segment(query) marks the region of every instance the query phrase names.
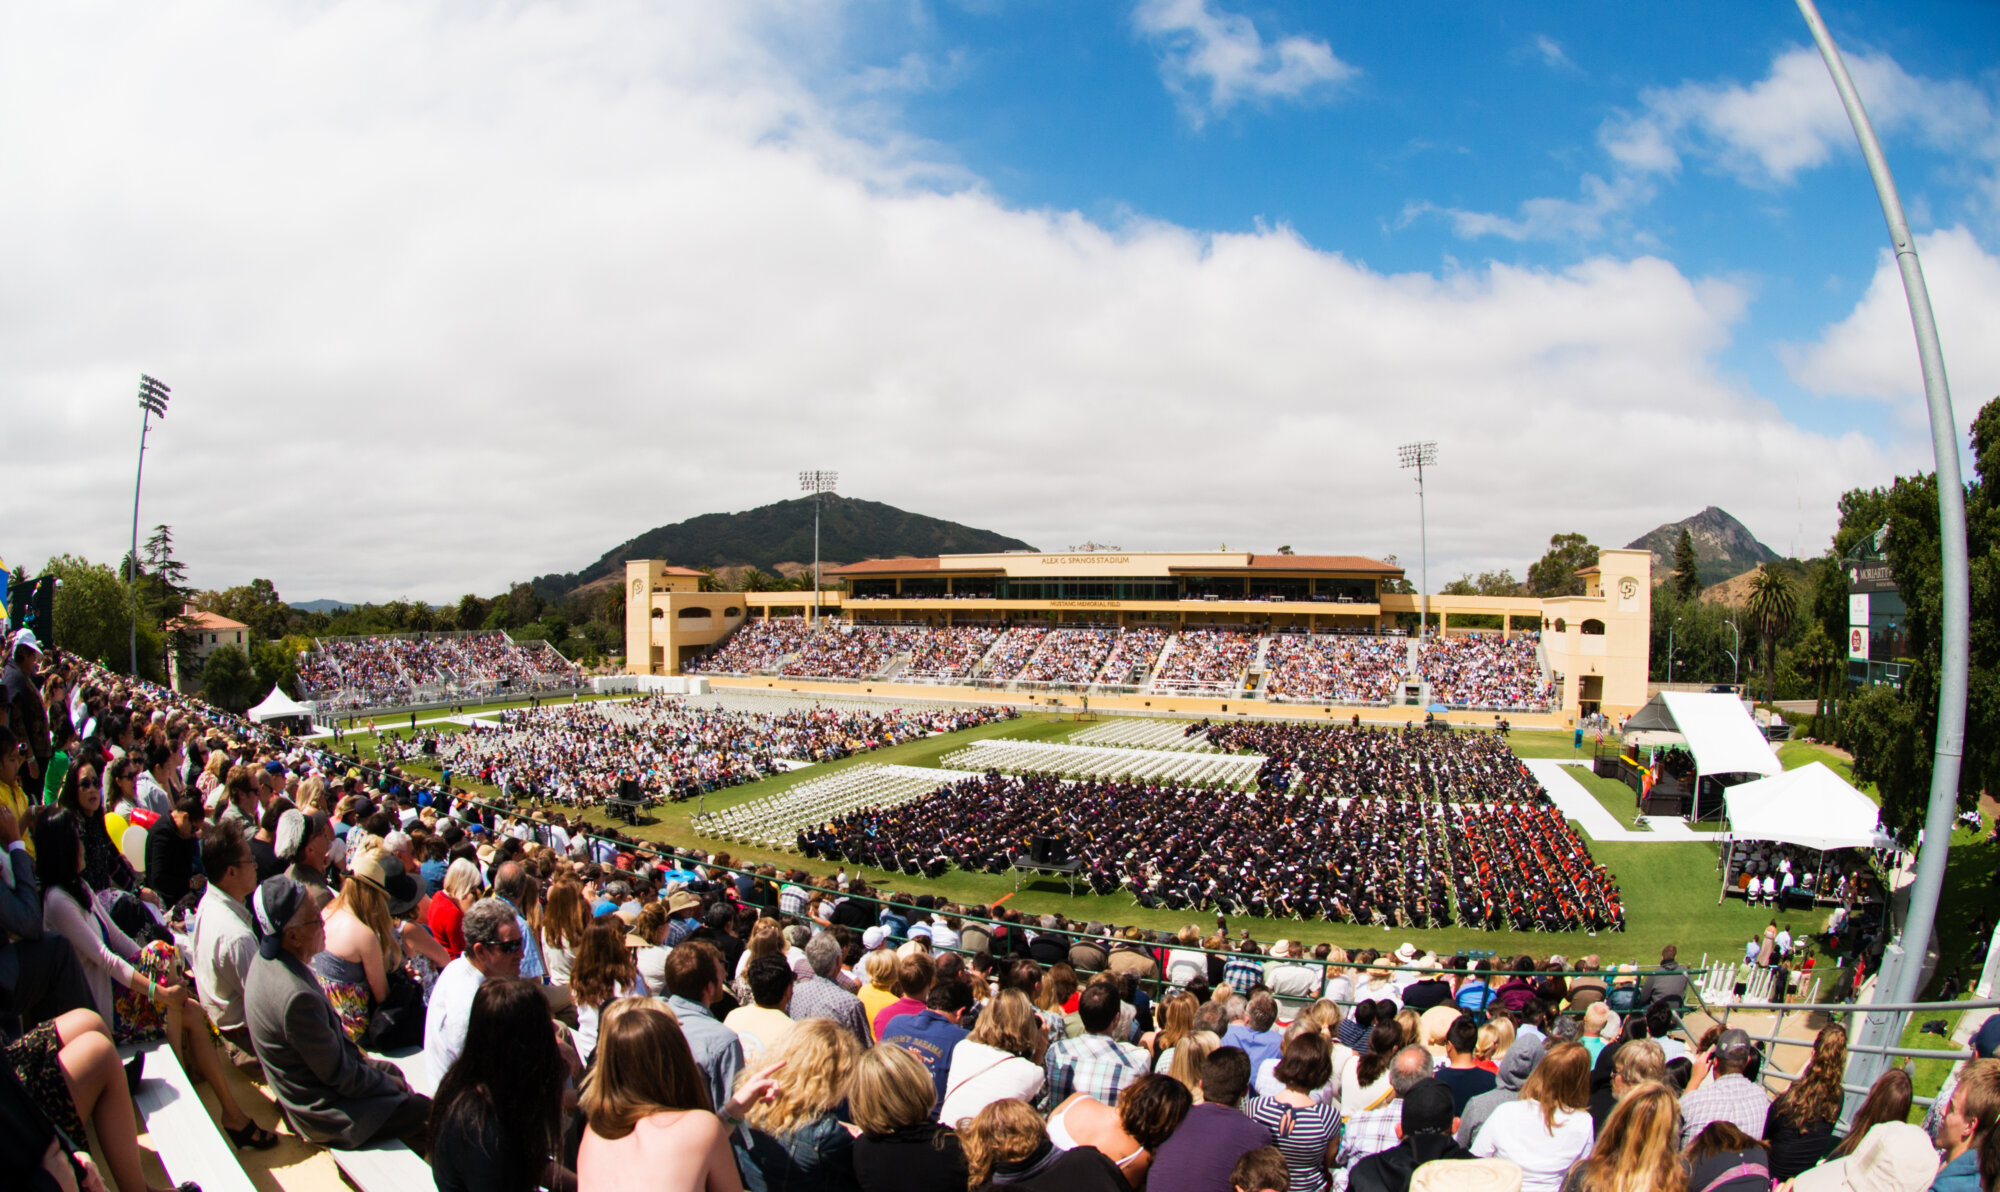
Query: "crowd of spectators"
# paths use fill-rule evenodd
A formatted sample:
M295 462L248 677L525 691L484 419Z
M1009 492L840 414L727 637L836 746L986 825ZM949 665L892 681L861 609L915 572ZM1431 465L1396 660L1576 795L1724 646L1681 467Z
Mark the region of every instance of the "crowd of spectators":
M967 678L1000 636L1000 629L981 626L939 628L917 639L912 646L910 663L903 674L919 678Z
M1432 699L1452 707L1507 711L1538 711L1548 709L1557 696L1553 684L1537 660L1539 638L1531 634L1504 637L1497 633L1473 633L1440 635L1426 640L1419 649L1419 671L1429 684Z
M1006 630L988 655L978 677L993 681L1012 681L1030 663L1048 631L1040 627L1016 626Z
M1259 635L1252 632L1217 629L1193 629L1180 632L1172 649L1155 674L1153 688L1157 691L1209 691L1236 694L1241 691L1244 678L1258 648Z
M1120 686L1144 684L1171 635L1166 629L1142 628L1126 628L1119 635L1103 668L1101 682L1107 685Z
M465 694L480 690L569 688L582 685L582 671L545 641L516 643L506 633L496 632L472 634L393 636L321 641L301 659L298 676L305 698L316 700L327 710L406 704L430 693Z
M704 657L689 662L684 669L691 673L734 674L753 674L770 672L803 647L814 631L809 621L801 617L751 619L733 631L720 647Z
M1267 651L1265 697L1277 701L1385 705L1392 702L1408 669L1406 637L1281 634L1274 637Z
M1095 681L1119 635L1116 629L1058 628L1046 633L1029 663L1017 675L1018 680L1062 686L1083 686Z
M631 782L643 799L683 799L762 778L778 770L777 758L803 763L831 761L936 733L971 727L1018 715L1012 708L887 709L880 712L822 706L771 713L737 711L701 704L684 696L657 694L617 704L575 704L503 711L497 727L476 726L464 733L419 732L382 741L383 757L398 761L426 758L455 774L498 787L507 793L580 808L600 803Z
M132 1104L111 1037L145 1027L146 1004L205 1018L189 1047L221 1049L262 1085L290 1133L342 1149L401 1137L428 1156L439 1192L696 1189L1437 1192L1463 1186L1520 1188L1523 1192L1991 1192L2000 1172L2000 1062L1980 1058L1939 1097L1934 1136L1908 1123L1912 1084L1905 1070L1886 1071L1842 1130L1846 1037L1839 1024L1822 1027L1798 1076L1766 1089L1763 1050L1740 1030L1683 1031L1675 1013L1692 980L1669 951L1645 980L1590 957L1438 958L1412 946L1353 953L1188 928L1172 936L941 902L800 870L736 869L725 855L662 854L615 835L587 835L558 813L512 813L348 760L151 686L62 661L34 676L40 647L11 650L8 689L24 664L39 715L9 704L0 732L0 1010L19 1018L0 1070L0 1180L7 1186L146 1188ZM139 945L132 975L45 915L51 900L68 897L129 941L162 932L167 948ZM277 1143L213 1078L221 1126L244 1149ZM109 804L97 776L139 755L169 806L116 782ZM377 1054L396 1043L421 1043L421 1078L407 1078ZM147 834L143 873L99 834ZM106 1013L87 970L126 986ZM1212 813L1253 817L1268 795ZM125 946L100 927L100 943L124 960Z

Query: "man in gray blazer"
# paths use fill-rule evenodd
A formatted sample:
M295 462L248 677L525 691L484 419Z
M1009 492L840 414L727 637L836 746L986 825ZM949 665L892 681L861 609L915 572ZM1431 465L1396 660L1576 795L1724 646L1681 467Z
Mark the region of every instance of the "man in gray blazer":
M32 1026L73 1009L95 1009L95 1004L78 961L68 941L59 935L44 935L42 903L32 861L22 840L22 826L11 809L0 803L0 879L0 1013L18 1014L24 1026ZM0 748L20 748L7 730L0 727Z
M247 1026L271 1093L300 1132L311 1141L339 1149L354 1149L379 1139L399 1138L422 1130L428 1117L430 1100L409 1090L398 1071L386 1061L370 1061L347 1036L307 963L324 948L325 930L316 906L300 883L279 874L260 883L250 903L260 939L258 958L252 962L244 993Z

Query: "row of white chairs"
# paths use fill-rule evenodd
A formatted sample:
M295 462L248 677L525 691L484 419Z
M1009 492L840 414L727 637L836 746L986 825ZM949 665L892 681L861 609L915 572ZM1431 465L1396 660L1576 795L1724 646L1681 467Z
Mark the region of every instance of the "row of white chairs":
M1187 722L1123 718L1114 719L1073 734L1068 739L1068 744L1192 752L1220 752L1209 740L1205 730L1191 735L1186 733Z
M774 849L795 849L797 834L803 828L819 825L856 808L894 806L913 801L946 784L975 775L951 770L894 765L858 765L797 785L777 795L698 815L690 823L698 834Z
M1266 759L1262 755L1206 753L987 739L948 755L942 761L955 768L978 771L995 770L1008 773L1052 773L1103 778L1119 778L1184 785L1219 781L1238 788L1248 787Z

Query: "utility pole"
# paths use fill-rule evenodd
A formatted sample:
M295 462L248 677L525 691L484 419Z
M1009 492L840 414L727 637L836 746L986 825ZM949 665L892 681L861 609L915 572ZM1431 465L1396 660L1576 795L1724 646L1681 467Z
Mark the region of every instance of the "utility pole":
M1417 474L1420 509L1420 640L1428 637L1427 519L1425 508L1424 468L1436 465L1437 445L1433 440L1403 444L1398 450L1400 465L1406 469L1414 468Z
M1960 779L1968 683L1969 629L1969 570L1963 480L1959 462L1959 443L1941 346L1916 246L1883 151L1837 46L1812 0L1796 0L1830 73L1854 129L1882 207L1904 286L1918 349L1933 441L1940 518L1942 643L1933 765L1924 835L1901 938L1903 962L1886 1000L1904 1004L1916 999L1944 879Z
M837 472L828 470L813 470L799 472L801 490L813 495L815 512L814 535L814 546L812 622L815 628L820 617L820 519L822 494L834 492L837 481Z
M135 490L128 578L131 607L131 620L128 641L130 672L136 678L138 674L138 661L136 647L136 627L139 614L138 601L138 537L140 495L143 473L143 463L151 418L157 416L163 419L170 396L169 387L142 373L138 399L142 412L142 430L135 481Z

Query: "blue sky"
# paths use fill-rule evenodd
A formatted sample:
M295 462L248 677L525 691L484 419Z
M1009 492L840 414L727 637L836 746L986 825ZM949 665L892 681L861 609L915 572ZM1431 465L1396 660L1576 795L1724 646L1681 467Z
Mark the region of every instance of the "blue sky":
M111 561L129 533L133 389L142 371L174 385L174 405L148 456L145 524L172 523L197 585L270 577L290 597L453 599L535 574L574 570L648 527L792 497L800 468L838 469L843 492L1061 547L1090 539L1140 551L1217 546L1416 557L1418 511L1395 445L1423 437L1441 444L1429 499L1432 577L1528 564L1559 531L1615 546L1712 503L1783 552L1822 549L1840 492L1929 466L1916 357L1880 214L1827 76L1791 3L1285 5L1254 0L742 0L701 4L328 0L309 6L79 0L0 11L0 151L18 184L0 190L0 431L37 449L14 459L0 502L0 557L32 564L62 550ZM2000 378L2000 4L1827 4L1904 192L1936 303L1962 426Z
M1438 208L1510 215L1535 197L1578 198L1586 176L1613 180L1619 169L1599 140L1605 126L1643 110L1645 93L1697 83L1752 85L1770 73L1775 56L1812 45L1801 15L1791 3L1685 3L1677 5L1212 3L1190 7L1249 19L1265 45L1296 37L1322 44L1350 71L1290 93L1215 102L1212 82L1178 80L1172 63L1188 35L1147 32L1132 6L1045 2L883 4L865 12L819 81L830 95L849 91L862 73L912 79L898 109L898 129L929 139L1007 204L1077 210L1110 227L1140 217L1207 231L1247 231L1282 223L1314 246L1389 272L1444 272L1490 259L1555 270L1599 252L1661 255L1689 275L1734 277L1754 295L1741 334L1720 359L1804 425L1886 435L1889 416L1878 405L1824 401L1793 381L1774 347L1806 340L1848 312L1874 272L1886 235L1879 205L1851 136L1842 137L1828 163L1786 179L1747 177L1713 162L1688 161L1648 198L1619 206L1595 234L1465 235ZM1991 100L2000 84L2000 3L1828 3L1822 13L1846 55L1887 55L1909 75L1969 83ZM1977 193L1981 168L1896 124L1882 131L1905 205L1918 232L1967 221L1992 248L1996 195Z

